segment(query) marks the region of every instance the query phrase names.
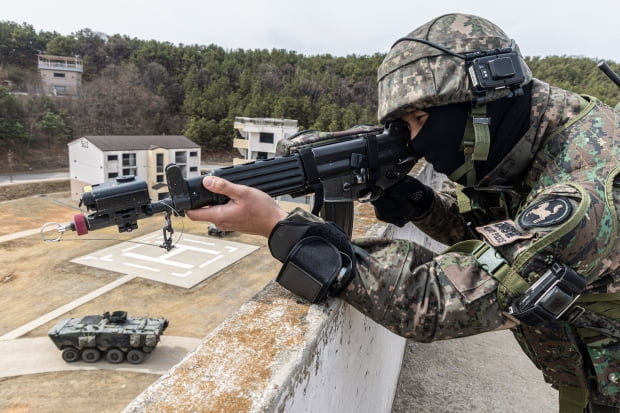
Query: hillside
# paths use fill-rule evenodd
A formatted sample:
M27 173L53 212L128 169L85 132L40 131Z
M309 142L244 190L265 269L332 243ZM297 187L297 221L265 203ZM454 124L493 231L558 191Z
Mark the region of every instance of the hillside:
M61 165L67 142L85 135L183 134L202 146L209 154L229 151L234 135L233 123L235 116L288 118L298 120L301 129L340 130L362 123L376 123L376 70L385 55L335 57L330 55L305 56L288 50L226 50L216 45L174 45L168 42L146 41L122 35L103 36L86 28L70 35L39 31L29 24L0 21L0 80L5 87L0 88L0 157L12 150L15 165L27 168L47 168ZM613 106L620 101L620 90L595 67L598 61L584 57L550 56L525 58L535 77L555 85L598 97ZM64 56L80 56L83 62L82 86L79 98L43 96L37 66L37 53ZM609 62L612 69L620 73L620 64Z

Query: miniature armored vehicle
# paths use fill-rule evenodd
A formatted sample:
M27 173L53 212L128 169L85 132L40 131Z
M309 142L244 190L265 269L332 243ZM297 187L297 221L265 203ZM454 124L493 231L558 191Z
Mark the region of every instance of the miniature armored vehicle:
M216 236L223 237L229 234L232 231L227 231L218 229L214 224L209 224L208 229L208 235L212 236Z
M47 333L58 349L62 350L62 356L63 360L70 363L81 359L86 362L91 363L97 362L105 352L106 361L114 364L121 363L124 359L133 364L139 364L143 362L147 354L154 350L168 324L168 320L164 318L134 317L127 317L126 311L116 311L111 314L107 312L102 315L90 315L79 318L70 318L61 320Z

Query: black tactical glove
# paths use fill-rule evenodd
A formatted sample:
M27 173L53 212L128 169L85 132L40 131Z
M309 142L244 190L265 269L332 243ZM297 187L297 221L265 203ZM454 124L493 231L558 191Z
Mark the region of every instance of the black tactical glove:
M378 219L401 227L414 218L422 216L431 206L434 198L432 189L416 179L410 176L406 176L405 178L385 191L379 198L372 202L375 209L375 214Z

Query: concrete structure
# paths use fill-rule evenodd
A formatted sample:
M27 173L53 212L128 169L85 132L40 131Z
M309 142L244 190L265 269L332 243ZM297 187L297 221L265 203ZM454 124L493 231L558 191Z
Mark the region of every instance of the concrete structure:
M390 413L396 391L406 340L389 332L341 300L333 299L319 305L309 305L273 282L206 338L200 346L167 374L163 376L126 407L123 413L176 411L181 412L317 412ZM394 233L394 226L379 224L372 227L367 235L392 237ZM408 235L414 241L433 248L438 246L412 226ZM436 181L427 178L433 172L430 167L419 173L424 175L423 180L437 186Z
M234 127L239 133L242 138L235 138L233 142L233 147L238 149L243 158L236 158L232 161L235 164L243 163L259 159L273 158L275 155L277 143L281 140L298 132L298 120L267 118L257 118L235 117Z
M125 408L124 413L149 412L319 412L385 413L390 411L402 358L405 340L380 327L340 300L334 299L322 305L309 305L272 282L251 301L204 339L201 345L168 373L159 379Z
M85 136L69 143L69 163L72 200L80 200L84 186L106 182L124 175L136 175L146 180L149 190L149 195L152 200L162 199L168 192L165 183L165 166L170 163L176 163L180 168L185 178L196 176L200 175L201 152L200 146L182 135L155 135L153 136Z
M243 243L205 237L189 234L183 234L175 237L173 250L169 251L159 247L163 242L163 235L161 230L139 237L128 242L120 243L107 248L91 252L87 255L73 259L72 262L128 275L132 275L184 288L191 288L241 259L259 248L258 246Z
M83 69L82 60L78 57L71 57L47 55L38 55L38 67L41 77L44 94L54 96L77 96L80 94Z

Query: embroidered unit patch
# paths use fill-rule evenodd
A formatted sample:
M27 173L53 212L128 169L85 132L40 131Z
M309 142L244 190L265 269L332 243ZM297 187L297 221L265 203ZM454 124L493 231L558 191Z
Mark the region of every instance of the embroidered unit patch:
M523 233L517 228L513 220L506 220L478 227L476 227L476 231L482 235L489 244L495 247L510 244L517 240L531 238L535 234Z
M519 225L524 229L538 227L547 227L556 225L561 223L568 219L571 216L573 208L569 201L564 198L554 198L552 199L546 199L531 205L527 208L519 215L518 220Z

